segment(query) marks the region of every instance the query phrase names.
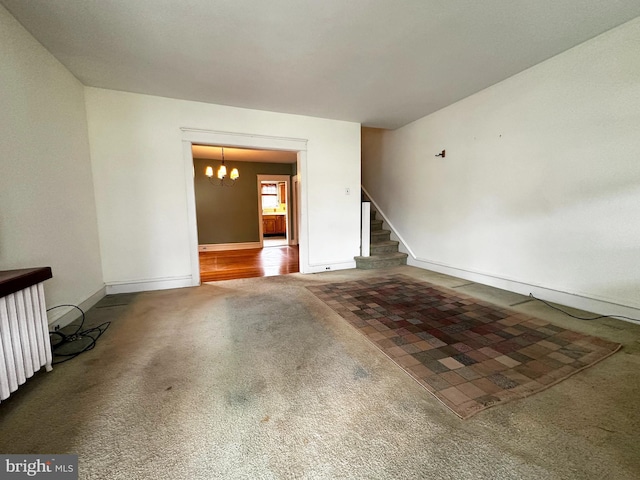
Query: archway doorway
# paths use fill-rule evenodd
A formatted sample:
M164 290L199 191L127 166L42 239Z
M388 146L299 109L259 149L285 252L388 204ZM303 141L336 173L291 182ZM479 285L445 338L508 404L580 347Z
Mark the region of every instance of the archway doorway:
M288 273L294 263L301 272L305 273L308 263L305 207L306 201L304 185L304 177L306 162L306 140L258 136L221 132L209 132L197 130L183 129L183 149L185 160L185 166L189 171L187 183L187 197L189 213L189 234L193 284L198 286L201 280L200 269L200 242L198 238L198 227L195 189L194 182L198 175L195 164L193 150L194 146L225 146L225 159L230 162L228 154L230 148L271 152L279 150L295 154L295 172L289 185L288 192L297 207L288 218L292 228L291 241L284 247L290 250L281 256L284 264L280 273ZM265 265L269 274L274 274L274 265ZM242 255L248 254L251 246L247 245L245 251ZM246 276L262 276L254 273ZM240 168L240 179L244 179ZM234 243L251 243L249 242L230 242ZM226 189L230 192L234 187ZM247 178L247 182L253 181ZM254 180L254 190L256 184Z

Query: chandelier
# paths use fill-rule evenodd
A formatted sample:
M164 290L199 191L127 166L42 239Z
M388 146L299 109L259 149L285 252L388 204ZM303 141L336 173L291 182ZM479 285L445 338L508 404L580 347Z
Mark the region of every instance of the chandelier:
M233 186L239 177L239 172L237 168L233 168L227 178L227 169L225 165L224 153L224 149L225 148L221 147L222 157L222 163L218 170L216 175L217 179L215 181L213 178L214 174L212 166L207 166L205 170L205 174L213 185L220 186Z

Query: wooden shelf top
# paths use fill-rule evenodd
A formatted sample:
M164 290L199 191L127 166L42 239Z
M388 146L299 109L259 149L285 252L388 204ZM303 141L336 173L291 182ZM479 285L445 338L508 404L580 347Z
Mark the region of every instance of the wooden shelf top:
M0 271L0 298L24 289L53 277L51 267L38 267L36 268L30 268L2 271Z

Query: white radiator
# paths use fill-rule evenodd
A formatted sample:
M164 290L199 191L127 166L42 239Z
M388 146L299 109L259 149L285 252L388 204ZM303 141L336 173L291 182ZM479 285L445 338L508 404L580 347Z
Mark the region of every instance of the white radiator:
M39 283L0 298L0 401L4 400L37 371L44 365L47 371L52 371L52 357L44 295L43 283Z

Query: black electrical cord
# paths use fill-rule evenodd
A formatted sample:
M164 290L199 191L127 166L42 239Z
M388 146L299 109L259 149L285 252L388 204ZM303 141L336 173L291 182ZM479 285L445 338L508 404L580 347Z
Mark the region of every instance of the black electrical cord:
M536 297L531 293L529 295L530 297L543 303L551 308L561 312L571 317L576 319L588 321L600 319L605 318L614 318L630 320L636 322L640 322L640 320L635 318L619 315L601 315L593 317L582 317L574 315L543 300Z
M50 340L54 357L66 357L66 358L52 362L53 365L63 363L76 357L81 354L94 348L98 339L108 328L111 322L105 322L95 327L93 327L82 331L85 321L85 313L80 307L70 304L62 304L47 309L47 312L51 310L63 307L71 307L81 311L81 321L73 333L67 334L59 330L49 332ZM74 349L73 345L82 345ZM89 339L89 343L84 339ZM57 336L57 341L54 340Z

